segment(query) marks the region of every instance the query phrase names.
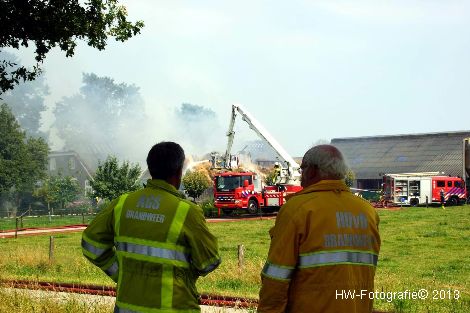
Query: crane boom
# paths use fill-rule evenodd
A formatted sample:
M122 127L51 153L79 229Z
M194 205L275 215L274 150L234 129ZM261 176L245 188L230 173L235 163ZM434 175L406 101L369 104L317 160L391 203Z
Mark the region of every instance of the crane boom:
M231 168L231 151L233 143L235 133L234 130L236 115L237 114L234 106L232 104L232 111L230 120L229 124L229 128L226 134L228 138L226 152L224 158L224 167L227 168Z
M281 176L285 180L281 183L290 183L297 184L300 176L299 172L300 166L275 139L258 121L239 104L234 104L232 107L232 112L228 130L227 132L228 140L227 147L224 159L225 166L231 168L231 151L235 132L233 130L237 113L238 112L242 117L242 118L257 135L267 142L274 150L286 163L287 167L284 167Z

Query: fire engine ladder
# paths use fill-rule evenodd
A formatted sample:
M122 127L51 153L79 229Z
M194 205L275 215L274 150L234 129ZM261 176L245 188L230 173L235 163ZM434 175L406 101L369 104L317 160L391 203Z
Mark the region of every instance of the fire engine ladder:
M228 132L227 131L228 140L227 147L224 159L225 165L226 167L230 168L231 160L231 151L235 132L233 130L237 113L237 112L241 115L243 120L247 123L252 130L256 132L258 136L267 142L285 162L287 166L284 170L286 170L287 174L281 173L281 183L288 184L299 184L300 178L300 174L299 172L300 166L262 125L249 113L239 104L234 104L232 107L232 112Z

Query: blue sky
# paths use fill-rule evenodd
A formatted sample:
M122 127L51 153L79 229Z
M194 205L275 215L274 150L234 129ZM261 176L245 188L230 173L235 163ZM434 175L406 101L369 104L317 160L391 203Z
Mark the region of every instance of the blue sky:
M140 87L149 115L154 116L159 131L150 130L155 136L155 141L172 139L185 141L172 135L173 124L164 116L184 102L205 106L216 112L220 127L213 132L203 147L208 150L223 150L231 103L242 103L293 156L301 156L315 141L332 138L464 130L470 129L470 1L380 1L376 0L358 1L244 1L183 1L129 0L120 2L126 5L131 20L142 19L146 25L141 34L124 43L109 42L107 50L100 52L80 43L73 58L66 58L62 51L51 51L44 64L47 81L51 88L50 106L62 97L76 92L80 86L82 72L93 72L99 75L112 77L118 82L133 83ZM236 145L255 136L239 119L237 126ZM14 51L26 65L33 60L28 51Z

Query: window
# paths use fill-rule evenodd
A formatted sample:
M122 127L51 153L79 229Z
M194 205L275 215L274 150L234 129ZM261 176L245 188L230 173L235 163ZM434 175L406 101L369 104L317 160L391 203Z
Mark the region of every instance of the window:
M445 181L437 181L437 187L445 187Z
M459 181L455 181L454 183L454 187L462 187L462 183Z
M248 182L251 186L252 182L252 176L245 175L247 176L242 176L242 185L246 179L247 181L248 179Z
M452 187L452 181L447 181L447 187Z
M75 160L72 156L68 161L69 169L74 170L76 165L75 162Z
M55 171L56 169L56 161L54 157L51 157L49 160L49 167L50 171Z
M221 176L217 177L217 191L231 191L241 186L241 176Z

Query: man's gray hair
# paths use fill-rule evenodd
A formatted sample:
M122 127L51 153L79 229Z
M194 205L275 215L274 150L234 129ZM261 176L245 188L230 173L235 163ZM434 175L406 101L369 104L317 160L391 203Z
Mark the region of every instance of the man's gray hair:
M315 167L318 169L320 177L324 179L344 179L348 171L348 167L341 152L335 147L331 145L319 145L311 148L306 152L303 159L303 163L308 166Z

